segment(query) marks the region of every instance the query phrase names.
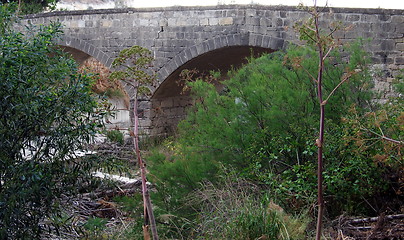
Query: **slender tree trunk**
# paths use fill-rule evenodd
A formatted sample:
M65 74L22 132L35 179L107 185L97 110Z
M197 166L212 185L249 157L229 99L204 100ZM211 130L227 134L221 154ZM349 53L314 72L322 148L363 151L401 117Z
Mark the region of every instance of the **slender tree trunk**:
M320 240L321 239L322 227L322 222L324 209L323 188L323 146L324 138L323 140L324 132L324 105L320 105L320 130L318 142L318 157L317 155L318 161L317 177L318 179L318 214L317 219L316 236L316 240ZM321 97L319 97L319 98L321 102ZM319 91L320 92L321 90L321 86Z
M144 217L145 219L143 228L144 232L144 236L145 240L149 239L148 230L149 227L148 223L150 223L150 227L152 234L152 240L159 240L158 236L155 220L150 197L149 192L147 186L146 171L146 167L144 162L141 157L139 146L139 133L138 129L139 125L139 121L137 111L137 104L138 106L137 96L135 96L134 107L133 106L134 112L134 142L138 163L140 170L141 174L142 186L142 191L144 206Z
M316 231L316 240L320 240L322 231L322 222L324 209L323 188L323 156L324 134L324 130L325 108L325 102L323 102L322 82L323 78L324 62L324 51L320 36L318 18L318 14L316 8L316 4L314 9L315 19L315 24L317 39L317 45L319 53L319 66L317 80L317 84L318 98L320 106L319 136L320 137L316 140L316 144L318 148L318 154L317 158L318 162L317 176L318 180L318 213Z

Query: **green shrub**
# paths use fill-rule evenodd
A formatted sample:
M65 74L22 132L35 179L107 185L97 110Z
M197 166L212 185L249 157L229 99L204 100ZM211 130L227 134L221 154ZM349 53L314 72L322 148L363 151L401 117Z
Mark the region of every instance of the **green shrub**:
M82 226L86 229L92 231L100 231L104 229L105 229L106 224L108 221L108 220L101 218L96 217L94 218L89 218L85 224Z
M305 70L316 76L318 60L314 50L309 47L292 46L284 52L280 51L252 60L239 70L229 73L230 79L223 81L223 90L219 92L212 83L198 80L187 83L196 103L190 110L186 119L179 124L179 139L174 144L175 150L170 156L157 154L151 162L150 170L158 186L160 198L166 201L158 206L165 206L173 212L180 209L188 209L188 216L199 207L187 208L185 197L198 189L199 184L207 180L215 182L221 173L218 166L222 165L233 168L236 173L251 180L264 184L274 193L274 197L289 211L296 207L300 209L314 203L317 189L315 165L317 148L314 143L318 134L317 125L319 114L316 107L318 104L313 81ZM324 89L326 95L331 92L340 81L346 71L357 71L348 84L343 84L333 95L326 106L327 118L325 161L326 192L330 202L337 203L334 214L357 207L354 202L383 190L384 186L380 177L382 173L372 161L369 152L354 155L354 147L346 149L345 128L341 120L348 112L352 104L362 107L366 106L372 95L369 90L371 86L367 65L368 61L359 41L352 44L343 51L350 52L348 63L338 51L331 52L331 60L325 62ZM295 61L304 66L306 70L296 67Z
M107 139L113 142L118 143L122 145L123 145L124 141L124 136L122 132L118 130L110 130L106 132Z
M58 198L74 193L81 187L86 186L90 178L90 172L94 165L95 161L87 161L77 156L76 151L83 150L102 125L102 117L98 108L97 100L91 93L91 80L86 76L77 73L77 66L73 59L66 57L54 44L55 40L61 33L59 24L54 23L49 26L42 26L38 29L27 28L27 35L6 28L0 30L0 163L0 239L32 239L39 238L42 230L41 221L59 210ZM2 17L7 9L1 4L0 19L8 20ZM6 22L11 27L13 22ZM5 26L3 21L0 27Z
M216 173L218 170L217 163L209 159L205 159L201 162L199 158L185 158L181 150L182 146L176 142L166 141L163 145L160 151L152 151L152 154L146 157L150 173L149 178L155 185L157 190L152 196L153 202L157 204L163 210L163 214L169 213L177 216L180 211L184 216L188 216L194 213L193 209L185 204L184 199L189 193L199 188L201 182L205 180L214 180Z
M122 210L129 214L132 217L138 217L140 220L139 212L143 212L143 202L142 195L140 194L136 194L133 196L117 196L113 198L114 202L117 202Z
M194 107L189 113L187 119L179 124L180 142L190 150L183 149L190 153L199 152L195 157L212 159L226 164L230 164L247 174L252 168L260 172L269 170L276 173L280 173L294 164L313 161L312 152L314 147L308 147L315 139L319 114L316 108L317 102L316 93L313 87L313 81L303 69L295 69L293 61L297 59L305 59L301 64L314 75L317 68L317 57L312 49L308 47L297 47L293 46L285 52L278 52L266 55L251 62L239 70L230 74L231 78L223 82L224 90L220 94L212 84L202 81L190 82L190 86L194 95L196 103ZM352 59L362 59L354 67L343 63L342 59L337 52L332 54L334 61L342 64L326 62L325 73L325 91L329 93L339 82L346 69L357 68L365 70L351 79L350 85L342 85L326 106L329 121L337 124L352 102L362 106L370 96L365 88L369 87L368 76L365 67L366 61L356 45L352 45Z

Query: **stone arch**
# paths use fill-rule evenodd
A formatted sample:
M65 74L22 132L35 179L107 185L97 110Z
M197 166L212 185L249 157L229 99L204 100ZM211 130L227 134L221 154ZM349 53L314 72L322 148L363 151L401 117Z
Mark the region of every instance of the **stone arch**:
M85 41L80 39L74 38L68 36L64 36L62 39L58 40L56 44L57 44L65 48L67 52L71 52L73 55L73 57L78 57L78 59L75 59L80 61L83 59L85 60L87 56L89 57L93 57L99 61L104 65L109 68L113 67L112 66L113 59L105 53L93 45ZM79 54L77 50L80 52L86 54L84 55L76 55Z
M110 129L119 130L125 132L131 127L130 110L130 99L128 99L124 92L118 92L115 90L120 90L123 86L123 90L127 92L129 88L122 82L118 88L108 92L108 79L111 72L111 63L107 67L104 60L102 63L102 56L106 56L107 55L97 49L93 45L88 45L89 50L85 52L76 46L87 46L79 43L85 41L60 41L56 43L61 47L63 51L71 54L78 64L79 71L85 71L97 74L97 78L92 89L96 94L104 94L107 96L107 100L110 105L110 109L114 114L103 117L106 129ZM97 59L100 55L101 59Z
M169 135L174 132L179 121L183 119L186 115L186 108L192 104L191 98L186 94L181 94L181 87L176 84L179 77L179 73L184 69L189 69L196 68L203 71L218 70L228 71L232 66L237 68L248 61L245 59L252 55L251 50L255 52L254 56L258 56L264 53L274 52L274 51L285 48L286 42L282 39L270 36L255 34L233 34L231 35L221 36L208 40L184 50L176 56L158 72L160 82L151 99L150 124L152 127L150 134L154 136L163 135ZM209 64L215 65L214 67L206 66Z
M267 49L278 50L285 48L288 43L283 39L267 35L258 34L250 33L240 33L238 34L231 34L220 36L207 40L195 45L188 48L184 50L178 54L160 69L158 72L159 85L170 75L180 67L192 59L197 57L210 51L216 50L221 48L239 46L254 47L258 47Z

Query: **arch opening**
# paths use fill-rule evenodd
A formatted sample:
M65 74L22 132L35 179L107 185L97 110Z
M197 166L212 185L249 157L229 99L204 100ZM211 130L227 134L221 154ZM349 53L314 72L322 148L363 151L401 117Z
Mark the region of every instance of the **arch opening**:
M244 64L248 63L248 58L261 56L262 54L274 52L276 50L261 47L241 46L233 46L231 47L225 47L210 51L200 55L192 59L177 69L167 77L154 93L151 99L151 110L150 118L152 127L151 132L151 136L168 136L175 133L178 123L186 117L187 108L193 104L189 93L183 93L182 88L178 83L180 79L180 73L186 69L195 69L201 74L207 74L211 71L220 71L222 74L222 79L225 79L228 71L232 69L238 69ZM220 83L217 83L217 87L220 88Z
M71 55L72 58L76 61L79 66L79 72L93 73L94 84L92 87L93 92L101 96L107 97L107 100L110 105L110 108L113 114L105 118L106 128L126 131L130 128L131 124L130 113L129 109L130 101L128 96L122 84L110 81L109 78L111 72L110 69L97 59L82 51L71 47L63 46L59 46L63 51Z
M87 60L92 57L88 54L82 51L71 47L65 46L63 46L59 45L59 46L61 49L63 51L70 54L76 62L80 65L81 65Z

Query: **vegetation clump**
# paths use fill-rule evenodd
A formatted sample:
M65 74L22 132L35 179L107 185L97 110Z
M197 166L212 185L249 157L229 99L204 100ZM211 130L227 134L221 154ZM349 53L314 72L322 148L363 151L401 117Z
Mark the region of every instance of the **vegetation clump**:
M98 109L98 104L91 90L92 83L89 77L77 73L77 64L57 49L53 42L61 33L59 24L55 23L35 29L28 28L27 35L10 29L13 12L6 5L0 5L1 18L9 21L2 26L0 33L0 136L0 239L27 239L38 238L43 230L41 223L45 218L57 213L59 208L59 200L62 195L76 192L91 182L90 171L97 161L78 156L84 149L85 144L89 143L97 131L98 127L102 126L102 114Z
M200 222L207 209L200 204L188 204L189 196L200 190L208 181L213 189L223 174L221 166L232 169L236 176L245 178L261 187L261 197L266 194L286 212L298 215L303 208L310 217L315 213L311 206L316 203L317 185L315 140L318 135L317 124L319 117L317 97L311 76L316 74L318 63L316 52L312 46L291 46L285 51L280 51L254 59L238 71L229 72L229 79L222 82L223 90L219 92L212 82L201 79L189 82L187 87L191 89L195 104L189 111L187 118L179 124L178 137L175 141L166 141L165 154L156 152L148 158L151 174L158 190L155 197L161 201L158 205L162 214L166 213L192 220L195 225L187 224L188 234L198 234L198 227L216 219L213 215L211 219ZM349 61L345 60L347 56L336 50L330 52L330 59L324 62L324 90L325 96L333 93L325 107L327 114L325 136L327 144L324 148L325 163L324 168L325 201L332 207L324 209L329 219L342 214L377 214L384 209L381 205L374 204L381 195L392 190L393 183L385 177L392 165L375 159L402 159L400 151L402 145L392 145L377 137L370 141L366 136L374 135L374 131L363 132L358 116L369 116L374 108L385 113L385 109L392 105L378 105L372 102L372 82L368 67L368 58L362 47L363 42L359 40L346 46L343 52L350 52ZM395 110L382 127L383 119L377 122L381 128L387 128L383 132L402 139L402 129L399 123L402 110ZM354 72L347 83L334 90L347 72ZM211 205L217 207L227 194L223 194L222 198L217 197ZM239 224L228 232L236 232L242 228ZM218 212L225 211L225 206L219 205ZM274 232L281 231L281 224ZM261 202L260 198L254 198L256 202Z
M112 142L119 143L117 144L123 145L124 143L124 136L122 132L118 130L110 130L106 132L107 139L111 141Z
M42 12L45 10L54 10L56 7L56 3L60 0L2 0L0 4L9 4L12 6L14 6L18 14L23 14L21 15L29 14L33 14Z

